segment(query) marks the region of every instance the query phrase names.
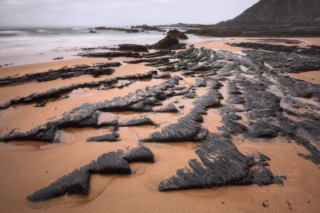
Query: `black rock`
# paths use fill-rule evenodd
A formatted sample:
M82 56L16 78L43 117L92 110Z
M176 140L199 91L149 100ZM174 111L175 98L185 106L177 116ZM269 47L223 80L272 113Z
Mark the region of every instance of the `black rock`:
M112 142L121 141L118 139L120 135L117 133L110 133L112 134L108 134L100 136L92 137L86 140L88 142L96 141L100 142L107 141Z
M56 58L52 59L54 60L63 60L65 58L63 57L58 57Z
M143 46L144 45L128 44L120 44L119 47L120 50L129 50L141 52L148 52L148 51L147 47Z
M39 190L27 197L28 200L33 202L46 201L56 197L62 196L66 194L70 195L77 194L86 194L88 193L90 178L90 174L130 174L131 170L128 163L135 162L148 162L153 161L154 157L152 153L148 148L143 146L139 146L139 147L129 150L126 154L123 150L119 150L115 152L110 152L102 155L95 161L93 161L87 165L75 170L71 173L67 175L60 178L49 186Z
M156 49L166 49L178 44L179 44L179 40L175 38L169 37L171 36L166 36L166 37L155 44L154 47Z
M198 148L196 152L202 162L194 159L189 161L189 166L183 169L179 169L175 175L160 183L158 188L161 191L177 190L186 189L209 188L221 186L234 185L251 184L255 183L259 185L274 183L273 175L269 170L263 167L259 170L255 169L251 170L250 168L249 159L241 153L238 150L229 139L216 139L209 141L207 141Z
M155 123L149 118L143 118L141 119L134 119L126 122L120 123L119 122L118 126L133 126L148 125L155 125Z
M33 107L43 107L47 104L45 102L39 102Z
M173 38L182 39L188 39L188 38L184 33L179 31L175 29L169 31L168 30L167 35Z
M170 112L177 113L178 111L176 107L171 103L167 106L167 107L154 110L152 111L157 112Z

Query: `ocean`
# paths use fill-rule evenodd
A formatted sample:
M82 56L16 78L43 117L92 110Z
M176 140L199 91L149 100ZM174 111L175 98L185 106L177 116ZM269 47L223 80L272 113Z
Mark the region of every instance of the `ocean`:
M64 59L70 59L75 58L78 53L84 52L81 48L98 47L102 46L111 47L117 47L118 44L153 44L165 37L164 32L150 31L147 33L143 32L137 33L127 33L124 31L102 30L95 33L89 33L89 28L73 28L0 28L0 65L5 66L28 64L46 62L52 61L55 57L63 57ZM212 38L189 35L189 39L180 41L190 43L199 41L212 40ZM168 27L167 31L170 30Z

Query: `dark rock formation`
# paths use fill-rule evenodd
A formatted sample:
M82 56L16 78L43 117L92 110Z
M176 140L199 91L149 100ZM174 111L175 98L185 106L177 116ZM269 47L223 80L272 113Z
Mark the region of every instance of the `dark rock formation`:
M119 44L119 49L122 50L128 50L140 52L148 52L148 51L147 47L143 46L144 45L128 44L121 44L120 46Z
M151 78L155 72L153 71L149 71L148 73L144 74L137 74L133 75L121 76L114 78L103 80L96 82L96 81L88 83L78 84L74 84L70 86L63 87L56 89L51 89L45 92L41 93L35 93L25 97L21 97L14 99L13 99L9 102L1 106L0 105L0 109L5 109L9 107L14 104L23 103L41 102L42 101L46 99L53 98L57 98L62 95L75 89L88 87L87 88L97 87L103 85L110 85L118 82L118 79L121 80L144 79Z
M140 54L136 52L92 52L90 53L79 53L78 56L85 57L101 57L105 58L110 57L126 57L141 58Z
M207 85L205 80L201 79L196 79L195 87L206 87Z
M16 83L23 83L31 81L36 81L41 82L55 80L59 78L66 79L66 78L77 77L83 75L91 75L95 77L99 77L101 75L111 75L114 71L115 70L108 67L117 67L122 65L118 62L111 62L109 63L105 63L97 64L92 66L84 65L78 66L74 68L72 67L65 67L55 70L50 70L45 72L41 72L29 74L26 74L22 76L17 77L13 76L0 79L0 86L8 85Z
M114 28L100 27L95 27L95 30L107 30L122 31L126 31L129 29L123 28Z
M182 39L188 39L188 38L184 33L179 31L175 29L171 30L167 32L167 36L169 36L173 38Z
M175 50L186 49L186 44L182 43L174 45L167 49L168 50Z
M111 130L112 133L111 134L107 134L105 135L92 137L86 140L88 142L96 141L98 142L102 142L106 141L111 142L121 141L118 138L121 136L117 133L118 129L118 128L113 129L115 130Z
M295 97L302 97L307 98L311 97L316 101L320 103L320 85L318 84L314 84L306 82L302 80L292 78L288 76L284 76L280 75L278 77L278 81L281 85L285 94L288 94Z
M151 87L147 86L144 90L140 89L135 92L137 93L130 93L124 97L117 97L112 100L109 100L95 104L86 104L74 109L70 112L65 114L61 119L50 121L44 125L38 126L27 132L15 132L15 130L11 131L10 133L0 137L0 141L24 140L43 141L47 141L52 142L55 136L55 132L60 128L70 128L97 127L103 126L98 124L98 111L126 111L134 109L145 111L152 111L152 107L144 105L149 103L152 97L158 99L165 99L169 96L180 95L184 92L189 92L187 91L182 91L177 93L173 90L169 93L165 91L169 88L172 88L179 83L180 77L178 76L173 76L172 78L162 83L162 84ZM157 103L154 99L153 103ZM141 106L138 104L141 103Z
M210 89L208 93L195 101L193 110L183 117L179 118L178 123L171 124L162 128L162 132L157 132L150 134L148 138L143 139L140 141L149 142L170 142L189 141L193 141L204 140L207 136L208 131L197 122L203 122L203 118L201 117L200 113L204 113L208 108L212 107L216 107L220 105L219 97L222 95L218 91L214 89Z
M177 113L178 111L176 107L171 103L167 106L168 107L158 109L156 110L152 110L155 112L170 112Z
M179 169L175 175L168 179L160 183L158 187L160 191L178 190L185 189L210 188L219 186L236 185L244 185L251 184L266 185L274 183L274 177L271 171L263 166L256 169L250 169L254 164L252 157L251 159L245 156L241 153L238 150L229 139L214 139L216 140L207 141L198 148L196 152L202 162L195 159L189 160L189 166L183 169Z
M171 58L168 57L164 57L166 58L162 58L146 59L141 59L129 61L124 61L125 63L134 64L146 62L150 64L148 64L149 66L154 65L160 65L169 63L169 59Z
M131 28L140 28L145 31L155 31L162 32L162 30L160 28L146 25L139 25L135 26L131 26Z
M57 57L52 60L63 60L65 58L63 57Z
M127 30L126 33L137 33L141 32L137 29L129 29L131 30Z
M243 97L234 95L230 95L228 98L228 100L226 100L227 103L232 104L243 104L245 102Z
M155 125L155 123L149 118L142 118L140 119L135 119L127 121L128 122L119 123L118 126L133 126L148 125Z
M115 152L106 153L101 156L95 161L90 162L89 164L73 171L73 172L67 175L60 178L49 186L39 190L27 197L28 200L33 202L46 201L56 197L62 196L66 194L70 195L79 194L87 194L89 189L90 177L91 174L130 174L131 170L129 164L133 162L149 162L154 160L154 156L148 147L141 146L132 149L125 153L122 149Z
M242 43L234 43L230 44L228 43L230 46L247 48L258 49L266 50L270 51L279 52L283 52L294 53L304 55L320 55L320 51L317 46L312 46L309 48L303 48L296 46L275 45L270 44L252 43L240 42Z
M179 40L175 38L169 37L171 36L166 36L166 37L155 44L153 45L154 49L166 49L178 44L179 44Z
M279 75L271 68L263 63L276 64L290 64L284 61L285 56L295 57L287 69L303 64L307 67L309 62L317 63L317 57L310 55L301 55L294 53L282 53L277 56L257 50L251 52L246 56L224 51L215 51L204 48L196 49L192 45L189 49L172 54L172 58L180 58L173 64L164 68L170 71L185 70L185 74L189 74L188 78L203 75L205 79L196 79L195 85L179 85L181 77L175 76L155 86L148 86L144 89L140 89L123 97L119 97L94 104L85 104L64 114L62 118L50 121L27 132L20 133L16 128L0 138L1 141L22 140L53 141L60 129L72 127L73 128L115 126L155 125L149 118L137 119L121 123L116 120L108 120L98 124L100 112L125 111L155 112L151 106L162 106L162 101L174 96L181 96L193 98L192 103L183 113L176 114L178 118L177 123L167 124L161 123L155 126L155 131L140 141L145 142L183 142L187 141L202 142L195 149L200 160L190 159L188 166L177 171L175 175L159 184L160 191L224 186L229 185L239 185L256 184L260 185L275 184L283 184L284 177L276 177L267 167L269 158L261 153L256 153L246 156L239 152L231 141L232 135L239 135L255 142L258 137L267 142L279 137L289 142L294 142L306 148L307 153L298 153L299 156L320 165L320 153L318 147L320 136L320 116L314 111L319 109L316 103L300 103L298 97L312 97L314 101L319 102L320 98L318 85ZM112 173L109 167L96 169L100 160L94 162L84 170L80 169L76 176L71 175L59 182L59 180L51 186L31 196L30 199L41 200L50 199L53 192L57 197L66 193L86 193L88 176L94 173ZM203 117L211 107L219 107L218 111L222 118L219 134L210 132L200 124L204 121ZM119 169L116 173L129 173L127 163L135 160L127 154L120 154L116 152L111 159L121 164L111 167ZM109 134L88 139L97 141L118 140L117 134L113 131ZM225 101L230 105L222 106L219 100L223 98L218 89L227 86L228 96ZM207 87L205 95L197 96L195 87L205 83ZM179 112L171 103L168 107L160 108L159 112ZM140 75L118 77L113 80L126 79L138 79ZM153 59L145 58L151 64L159 66L162 62ZM304 108L309 110L302 114L294 108ZM151 78L156 72L151 71L145 77ZM205 76L212 71L216 72L216 76ZM127 152L135 156L136 150ZM234 104L243 104L238 109ZM164 63L169 63L168 59L162 59ZM249 70L244 72L242 66ZM218 79L225 81L223 85Z
M320 58L315 56L313 57L300 56L296 54L287 53L279 52L281 53L268 52L257 50L243 50L243 52L247 54L250 59L255 60L263 61L267 63L272 67L276 69L272 70L275 72L284 73L292 73L308 71L319 70L320 68Z
M154 76L154 78L169 78L172 76L168 73L163 73L165 74L162 74Z

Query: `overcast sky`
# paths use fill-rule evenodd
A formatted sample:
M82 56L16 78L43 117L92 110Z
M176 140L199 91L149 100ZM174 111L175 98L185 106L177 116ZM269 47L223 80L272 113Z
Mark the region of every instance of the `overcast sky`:
M148 24L148 25L171 24L180 22L185 23L190 23L213 24L233 18L241 13L246 9L260 0L111 0L17 0L0 0L0 26L107 26Z

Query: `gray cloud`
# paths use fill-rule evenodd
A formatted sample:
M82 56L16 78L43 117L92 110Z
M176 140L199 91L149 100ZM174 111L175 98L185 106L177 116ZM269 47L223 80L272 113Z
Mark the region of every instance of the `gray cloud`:
M230 19L238 15L249 7L258 2L258 0L200 0L196 1L184 0L130 0L73 0L0 0L0 26L8 25L23 26L96 26L101 25L105 26L128 25L135 25L145 23L150 25L161 24L169 24L181 22L188 23L214 24L224 20Z

